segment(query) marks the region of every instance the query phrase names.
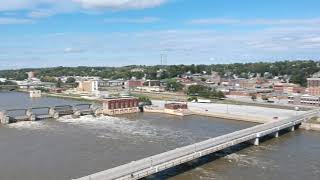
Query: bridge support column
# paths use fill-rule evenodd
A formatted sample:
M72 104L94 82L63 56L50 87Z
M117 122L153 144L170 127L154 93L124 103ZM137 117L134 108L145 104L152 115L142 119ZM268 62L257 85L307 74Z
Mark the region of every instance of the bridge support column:
M279 131L278 131L274 133L274 137L277 138L279 137Z
M52 117L50 118L55 118L56 111L55 111L54 107L50 107L49 110L49 115Z
M290 127L290 131L292 132L295 131L295 126L291 126L293 127Z
M9 124L10 123L10 119L9 116L7 116L6 112L0 112L0 124Z
M256 137L256 138L249 141L250 143L256 146L260 145L259 144L259 137Z
M27 116L29 121L35 121L36 119L35 115L33 114L32 109L28 109L26 112L26 116Z

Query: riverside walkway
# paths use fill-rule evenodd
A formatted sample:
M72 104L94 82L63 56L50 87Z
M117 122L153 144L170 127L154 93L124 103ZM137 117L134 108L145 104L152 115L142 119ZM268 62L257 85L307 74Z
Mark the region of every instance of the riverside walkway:
M319 114L319 110L313 110L301 115L286 119L267 123L259 125L210 139L197 143L179 148L166 152L122 165L117 167L100 172L77 179L75 180L133 180L140 179L159 172L173 167L193 160L224 149L245 142L249 142L255 145L259 145L260 138L269 135L275 137L279 137L279 131L284 130L294 131L303 122Z

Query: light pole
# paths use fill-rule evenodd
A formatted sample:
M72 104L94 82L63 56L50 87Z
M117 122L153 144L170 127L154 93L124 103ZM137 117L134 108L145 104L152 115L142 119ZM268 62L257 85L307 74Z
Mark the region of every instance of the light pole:
M296 117L299 110L299 107L296 106L295 109L295 115Z

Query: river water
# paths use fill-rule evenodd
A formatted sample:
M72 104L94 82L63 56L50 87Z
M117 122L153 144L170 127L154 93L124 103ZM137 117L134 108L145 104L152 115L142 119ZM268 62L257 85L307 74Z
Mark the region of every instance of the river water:
M197 116L179 117L160 114L139 113L117 117L104 117L96 118L87 116L76 119L69 117L64 117L57 120L47 120L32 122L22 122L0 126L0 180L67 180L80 177L123 164L128 162L217 136L256 125L250 123ZM291 133L286 133L278 139L271 139L256 147L252 146L240 145L201 159L178 167L148 178L149 179L196 180L205 179L291 179L320 179L320 133L301 130ZM80 103L75 101L51 98L30 99L27 94L12 92L0 92L0 109L21 108L32 106L47 106Z

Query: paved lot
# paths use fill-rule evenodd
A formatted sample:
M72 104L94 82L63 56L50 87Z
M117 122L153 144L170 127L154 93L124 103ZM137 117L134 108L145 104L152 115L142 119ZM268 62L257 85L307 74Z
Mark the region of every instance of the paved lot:
M278 117L279 119L283 119L297 115L303 113L303 111L286 110L284 109L269 108L253 106L239 105L220 104L208 103L190 103L189 101L188 105L189 109L201 112L201 111L206 112L227 113L231 114L247 116L254 116L263 117L271 120L274 117ZM163 107L166 102L167 101L152 100L153 104L160 107Z

